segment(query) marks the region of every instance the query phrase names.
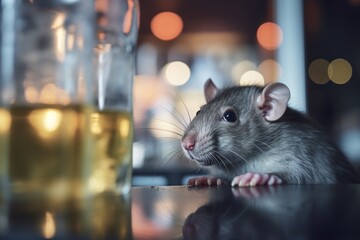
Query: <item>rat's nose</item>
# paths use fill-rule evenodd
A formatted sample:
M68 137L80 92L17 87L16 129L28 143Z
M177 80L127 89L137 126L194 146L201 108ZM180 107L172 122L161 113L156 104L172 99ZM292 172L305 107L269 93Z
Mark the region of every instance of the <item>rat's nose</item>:
M192 151L194 149L195 145L195 137L191 135L186 136L182 141L182 144L185 150L190 151Z

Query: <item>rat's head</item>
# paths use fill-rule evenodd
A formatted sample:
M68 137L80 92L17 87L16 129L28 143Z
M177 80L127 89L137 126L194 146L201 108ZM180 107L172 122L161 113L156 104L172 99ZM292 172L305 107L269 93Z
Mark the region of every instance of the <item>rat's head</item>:
M182 140L182 147L186 156L197 161L199 165L205 166L209 166L213 165L217 167L228 171L235 168L236 165L244 163L253 155L259 152L266 143L262 138L266 138L267 130L271 123L281 118L287 107L287 103L290 97L290 92L286 85L279 83L274 83L269 85L264 88L253 86L239 87L235 87L219 90L210 79L205 84L204 89L206 104L202 106L184 133Z

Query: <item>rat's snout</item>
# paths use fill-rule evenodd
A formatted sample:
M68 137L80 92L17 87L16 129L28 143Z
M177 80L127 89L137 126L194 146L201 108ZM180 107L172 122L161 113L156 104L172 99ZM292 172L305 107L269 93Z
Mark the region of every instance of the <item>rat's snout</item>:
M195 145L196 141L195 136L191 135L187 135L182 141L182 145L184 149L188 151L192 151L195 147Z

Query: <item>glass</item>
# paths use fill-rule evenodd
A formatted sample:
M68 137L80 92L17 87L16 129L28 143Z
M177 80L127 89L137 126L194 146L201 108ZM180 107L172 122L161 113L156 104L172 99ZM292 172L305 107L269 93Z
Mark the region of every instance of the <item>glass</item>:
M24 194L31 193L38 197L43 196L71 197L81 196L86 193L92 162L92 136L90 130L90 116L92 112L92 75L90 71L92 67L93 27L94 18L92 1L84 0L53 0L49 1L35 0L2 0L2 53L1 57L2 73L2 81L6 88L6 95L2 94L3 102L9 103L9 109L12 120L9 135L9 159L8 163L11 189L14 194Z
M8 169L8 135L10 126L10 122L11 118L8 109L8 104L5 97L8 87L4 80L4 76L6 73L2 59L2 56L6 55L6 50L2 48L3 43L9 42L9 38L0 34L0 97L0 219L2 219L5 212L5 206L9 196L8 191L9 186ZM6 28L6 22L2 19L7 16L3 13L0 17L0 29ZM0 1L1 5L1 12L7 9L7 4ZM0 233L3 228L0 223Z
M96 112L92 114L92 121L91 130L96 139L95 156L95 164L90 186L95 193L110 192L120 194L127 194L131 188L132 166L132 152L133 130L132 105L132 94L133 80L135 72L135 50L138 32L138 17L139 19L138 1L134 0L95 0L96 20L97 25L96 34L96 46L94 50L95 60L95 79L94 88Z

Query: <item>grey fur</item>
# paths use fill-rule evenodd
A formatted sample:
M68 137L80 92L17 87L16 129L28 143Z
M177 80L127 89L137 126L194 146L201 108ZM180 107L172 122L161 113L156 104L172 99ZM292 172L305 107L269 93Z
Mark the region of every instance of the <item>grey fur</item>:
M263 88L254 86L234 87L224 89L219 91L215 98L203 106L186 130L183 137L193 135L196 139L196 145L192 152L184 150L186 156L195 160L201 165L208 167L211 174L231 180L236 176L248 172L273 174L281 178L285 184L293 184L353 183L359 183L359 176L340 150L307 116L293 109L288 107L285 113L279 120L272 122L266 121L262 115L262 111L256 106L256 99L261 93ZM224 111L230 107L236 111L239 121L235 124L221 120Z

